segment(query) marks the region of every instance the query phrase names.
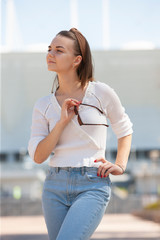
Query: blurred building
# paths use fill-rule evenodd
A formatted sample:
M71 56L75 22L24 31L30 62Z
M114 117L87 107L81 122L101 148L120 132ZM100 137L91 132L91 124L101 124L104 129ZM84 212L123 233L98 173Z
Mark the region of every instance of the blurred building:
M130 117L133 124L134 133L132 147L136 152L137 157L140 155L146 157L149 150L156 149L160 149L160 129L159 125L160 119L160 50L141 51L97 51L93 52L93 56L95 68L95 79L106 83L113 87L119 96L123 105ZM26 150L30 134L31 121L33 106L36 100L41 97L50 94L52 83L55 75L47 70L46 57L45 53L24 52L14 53L2 53L2 85L1 98L2 102L1 121L2 138L1 147L1 158L17 158L20 151ZM108 128L108 133L107 148L113 152L116 148L116 139L110 128Z
M34 52L37 48L37 44L32 46L33 52L22 51L23 42L21 36L21 31L17 17L13 0L8 0L5 2L6 18L6 24L5 28L6 40L1 59L1 74L2 78L1 91L1 147L0 151L1 169L1 190L3 215L14 214L30 214L39 213L40 205L37 204L41 196L42 187L44 179L48 161L40 165L36 165L29 157L27 151L28 140L29 141L33 107L36 100L41 97L50 94L53 80L55 75L47 70L46 55L43 51L46 47L44 44L40 52ZM112 204L116 212L130 211L130 209L138 206L140 209L143 204L143 200L136 196L132 196L128 198L117 189L115 186L129 188L131 192L141 195L148 195L152 194L156 197L160 191L160 100L160 50L130 50L108 51L110 42L109 8L108 1L102 1L102 12L100 13L102 21L102 46L105 51L93 51L93 57L95 69L95 79L108 84L116 91L132 122L134 131L131 152L126 174L122 176L110 176L113 183L113 193L114 199L109 210L113 213ZM108 130L106 156L108 160L114 161L117 153L117 140L110 127ZM78 27L79 20L78 13L78 2L73 0L68 2L70 12L71 26ZM144 41L140 47L146 47ZM32 208L28 199L32 200ZM95 24L98 20L94 18Z
M140 50L138 51L94 51L93 56L95 71L95 79L108 84L116 91L132 122L134 131L133 138L132 147L128 169L130 176L126 180L126 176L120 179L113 178L113 182L122 182L122 186L127 181L130 182L134 179L134 183L136 187L135 192L140 194L147 193L157 194L160 180L160 172L153 168L151 173L147 175L147 168L149 163L145 169L146 160L150 161L153 166L153 160L158 163L160 160L160 78L160 50ZM33 107L36 100L41 97L50 94L54 76L55 75L47 70L46 57L46 53L34 52L14 52L10 53L4 52L2 55L2 64L1 119L1 147L0 154L3 170L1 175L3 195L7 194L12 195L14 188L18 183L22 190L22 195L29 198L34 191L39 197L39 190L42 186L37 183L43 179L39 177L41 174L41 167L39 166L39 170L28 169L24 163L24 159L28 159L27 152L27 146L29 141ZM109 160L115 161L117 144L116 138L110 127L108 129L108 134L106 156ZM26 186L32 186L31 190L27 190ZM145 187L146 181L152 183Z

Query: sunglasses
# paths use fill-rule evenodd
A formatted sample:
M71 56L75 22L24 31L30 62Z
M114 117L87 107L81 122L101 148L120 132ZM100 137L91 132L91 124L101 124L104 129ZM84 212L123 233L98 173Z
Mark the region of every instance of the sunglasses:
M103 124L95 124L87 123L83 123L79 114L79 112L76 105L75 107L74 105L74 111L77 116L79 125L81 126L84 125L103 125L107 127L109 127L109 125ZM102 110L95 106L83 103L78 104L81 105L82 105L91 107L96 109L102 114L104 114Z

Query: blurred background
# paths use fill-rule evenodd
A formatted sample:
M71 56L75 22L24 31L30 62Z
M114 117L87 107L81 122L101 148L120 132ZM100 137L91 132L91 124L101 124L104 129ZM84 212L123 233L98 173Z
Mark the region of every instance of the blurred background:
M96 80L107 83L116 91L133 123L133 141L127 169L123 176L111 176L112 184L112 199L106 212L111 213L132 213L145 215L146 211L150 211L149 217L157 222L158 215L154 213L159 211L160 207L159 201L160 197L160 33L159 29L160 17L160 0L58 0L1 0L1 7L1 134L1 147L0 151L1 165L1 216L22 215L41 215L41 193L46 171L48 167L48 160L40 165L35 164L28 155L27 149L29 140L33 106L36 100L51 93L51 89L55 74L47 71L46 56L48 46L54 37L60 30L68 30L72 27L76 27L82 32L89 42L92 52ZM114 163L116 157L117 141L115 135L109 127L107 140L106 158Z

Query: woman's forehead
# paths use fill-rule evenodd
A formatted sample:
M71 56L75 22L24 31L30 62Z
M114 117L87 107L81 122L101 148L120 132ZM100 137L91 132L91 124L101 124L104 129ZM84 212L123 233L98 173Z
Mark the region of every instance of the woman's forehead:
M60 46L67 50L67 49L69 50L73 50L73 44L74 44L73 40L66 37L61 36L57 36L52 40L51 45L51 46L55 47Z

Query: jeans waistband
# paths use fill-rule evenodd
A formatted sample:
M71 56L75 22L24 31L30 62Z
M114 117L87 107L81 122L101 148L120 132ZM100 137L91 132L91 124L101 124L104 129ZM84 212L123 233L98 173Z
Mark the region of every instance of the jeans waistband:
M85 166L81 167L51 167L50 165L50 168L56 172L60 172L58 171L63 170L70 172L81 172L82 174L83 176L85 172L93 171L97 171L99 169L96 167L89 167Z

